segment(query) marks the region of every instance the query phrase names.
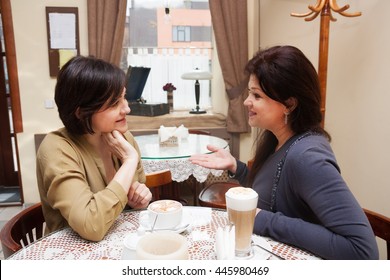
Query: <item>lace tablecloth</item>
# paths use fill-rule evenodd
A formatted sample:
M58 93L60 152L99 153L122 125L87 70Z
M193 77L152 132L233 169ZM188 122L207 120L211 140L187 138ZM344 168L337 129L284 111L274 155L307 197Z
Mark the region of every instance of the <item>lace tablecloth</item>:
M150 173L167 169L171 171L172 180L178 182L182 182L188 179L192 174L196 179L197 181L201 183L205 182L208 177L210 173L217 177L221 176L223 174L223 170L217 170L205 168L197 165L192 164L188 159L180 159L158 160L142 160L143 166L146 173Z
M128 211L122 213L115 222L112 227L102 241L98 242L94 242L83 239L70 228L62 229L44 237L19 251L8 258L14 260L65 260L69 259L92 260L107 259L116 260L121 259L124 238L129 233L136 232L139 226L139 217L140 211ZM216 259L215 246L215 237L217 229L228 224L228 220L226 211L202 207L195 207L189 206L184 208L183 216L190 224L188 228L182 234L187 237L188 242L190 259L197 260L212 260ZM254 240L259 239L268 244L272 252L286 259L297 259L301 260L318 258L304 251L282 243L277 242L269 238L265 238L255 235ZM274 256L265 254L265 259L274 259Z

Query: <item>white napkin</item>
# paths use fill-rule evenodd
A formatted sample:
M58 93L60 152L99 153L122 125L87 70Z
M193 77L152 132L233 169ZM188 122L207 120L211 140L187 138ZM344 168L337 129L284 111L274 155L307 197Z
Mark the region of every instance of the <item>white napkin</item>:
M178 139L187 138L189 133L188 132L188 128L185 128L184 125L180 125L179 127L165 127L162 125L161 125L158 131L159 137L160 137L160 141L163 142L167 141L170 137L177 137Z
M173 136L175 136L179 138L188 138L189 132L188 133L188 128L184 127L184 125L181 125L174 131Z
M235 253L235 227L225 226L227 227L222 228L218 228L216 234L216 251L217 259L220 260L230 260L234 259Z

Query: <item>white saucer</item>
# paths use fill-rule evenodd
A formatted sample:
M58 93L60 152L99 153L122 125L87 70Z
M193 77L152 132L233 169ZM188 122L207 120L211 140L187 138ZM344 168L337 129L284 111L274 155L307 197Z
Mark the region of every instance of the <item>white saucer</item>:
M185 231L190 227L191 223L190 224L190 219L187 218L187 215L185 215L185 211L183 211L183 215L181 223L179 225L172 229L161 229L155 228L154 231L169 231L177 233L181 233ZM150 231L152 226L150 223L147 215L140 215L140 221L139 219L140 226L142 226L146 231Z

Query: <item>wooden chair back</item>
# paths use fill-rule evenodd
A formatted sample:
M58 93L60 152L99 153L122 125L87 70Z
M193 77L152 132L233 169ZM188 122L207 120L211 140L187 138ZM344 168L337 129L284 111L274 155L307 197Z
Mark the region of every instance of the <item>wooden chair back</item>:
M390 218L383 215L367 209L363 209L370 223L375 235L380 238L386 241L387 253L387 260L390 260Z
M209 185L204 188L200 193L198 199L199 205L202 206L215 208L226 209L226 203L225 194L230 188L240 186L239 182L233 181L228 181L224 182L216 182ZM249 160L247 164L249 170L252 166L253 160Z
M200 206L207 207L223 209L226 209L226 202L225 195L226 193L230 188L240 186L239 183L233 182L216 182L207 186L200 192L198 201Z
M150 188L151 191L153 195L153 200L159 200L160 198L161 188L164 187L168 187L172 190L172 181L171 172L168 170L162 170L164 171L160 171L146 174L146 180L145 185Z
M40 145L43 140L47 134L46 133L43 133L39 134L34 134L35 150L37 152Z
M41 203L39 202L23 210L13 217L5 224L0 233L0 237L4 255L5 258L7 258L25 246L40 238L44 235L45 223Z

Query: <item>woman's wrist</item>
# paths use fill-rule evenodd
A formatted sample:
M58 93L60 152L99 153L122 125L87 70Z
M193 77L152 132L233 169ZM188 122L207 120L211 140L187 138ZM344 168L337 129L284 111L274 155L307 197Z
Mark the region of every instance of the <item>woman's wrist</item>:
M237 169L237 161L234 157L233 160L232 165L229 169L228 167L228 176L231 178L235 178L235 176Z
M139 159L135 157L126 157L128 158L123 158L122 161L122 165L126 164L127 165L138 165Z
M137 169L138 161L137 161L133 159L128 159L122 163L115 175L114 178L117 182L119 182L125 191L127 193L129 189L135 173Z

